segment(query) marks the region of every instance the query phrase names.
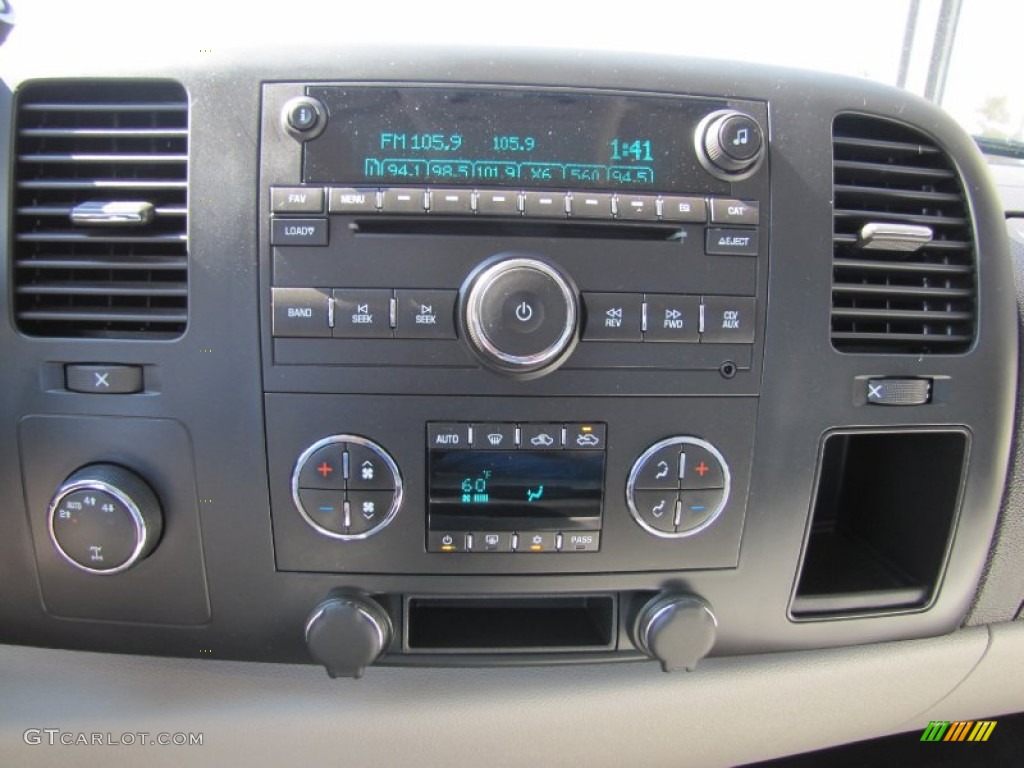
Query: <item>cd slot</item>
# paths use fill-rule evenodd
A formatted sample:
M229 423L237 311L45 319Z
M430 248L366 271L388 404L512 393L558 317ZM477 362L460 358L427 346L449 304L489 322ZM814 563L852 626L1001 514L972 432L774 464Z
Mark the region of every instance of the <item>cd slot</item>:
M678 240L685 229L679 225L649 222L626 222L620 221L600 222L576 220L557 220L493 218L475 217L471 219L451 217L389 217L360 218L351 220L348 225L356 235L409 235L523 237L547 237L616 240L667 241Z
M606 595L454 598L450 597L409 597L406 602L406 649L410 652L455 653L553 652L614 650L616 637L617 607L616 595Z

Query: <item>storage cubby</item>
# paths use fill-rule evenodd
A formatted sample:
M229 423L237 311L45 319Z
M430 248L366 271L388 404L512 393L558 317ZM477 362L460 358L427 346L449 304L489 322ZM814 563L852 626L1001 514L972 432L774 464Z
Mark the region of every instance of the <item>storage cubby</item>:
M885 432L843 432L830 434L824 442L810 530L791 612L796 619L924 607L931 601L942 575L955 523L965 474L968 439L965 431L944 430L910 431Z

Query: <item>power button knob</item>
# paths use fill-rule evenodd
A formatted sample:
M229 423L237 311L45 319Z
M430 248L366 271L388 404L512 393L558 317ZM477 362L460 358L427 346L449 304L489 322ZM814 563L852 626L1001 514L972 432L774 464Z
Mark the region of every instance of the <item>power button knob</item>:
M698 157L706 169L720 178L736 179L754 171L763 154L763 138L760 126L752 116L735 110L720 110L705 117L698 126L695 138Z
M509 254L486 261L469 275L460 294L460 319L464 337L475 356L486 366L500 373L519 378L532 378L552 371L568 357L576 343L579 311L577 290L569 277L547 262L531 257Z

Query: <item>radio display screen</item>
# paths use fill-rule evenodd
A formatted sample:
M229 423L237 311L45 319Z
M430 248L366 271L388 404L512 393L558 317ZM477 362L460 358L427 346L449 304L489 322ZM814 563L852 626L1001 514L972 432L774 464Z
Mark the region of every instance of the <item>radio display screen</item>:
M304 181L354 185L434 185L499 186L579 189L692 190L695 177L707 180L696 159L692 138L699 119L722 103L707 100L570 91L412 87L324 86L307 89L328 108L328 123L322 135L304 144Z
M498 530L528 525L534 528L558 527L573 519L588 519L590 528L601 514L605 456L603 451L534 451L445 450L430 452L429 481L430 528L471 529L482 526Z

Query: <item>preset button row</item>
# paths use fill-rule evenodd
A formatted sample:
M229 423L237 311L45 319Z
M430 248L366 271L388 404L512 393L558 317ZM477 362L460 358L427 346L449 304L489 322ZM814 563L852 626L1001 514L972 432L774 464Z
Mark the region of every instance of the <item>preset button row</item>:
M600 531L582 531L560 532L551 531L495 532L459 532L430 531L428 535L427 548L429 552L458 553L474 552L494 553L597 552L600 546Z
M333 187L326 196L329 213L344 214L368 213L511 216L634 220L724 224L757 226L759 222L759 203L755 201L687 195L615 193L588 191L444 188L417 188ZM272 187L271 192L271 210L277 214L324 213L325 196L323 187Z

